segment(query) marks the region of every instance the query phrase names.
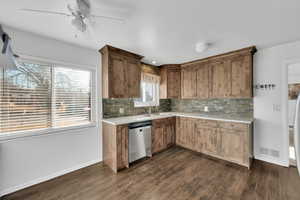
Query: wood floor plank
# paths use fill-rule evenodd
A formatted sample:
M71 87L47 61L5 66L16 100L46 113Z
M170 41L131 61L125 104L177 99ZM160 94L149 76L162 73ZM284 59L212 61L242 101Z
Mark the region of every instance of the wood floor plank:
M65 175L11 194L4 197L3 200L170 200L239 200L300 200L300 179L295 168L288 168L277 166L259 161L255 161L251 170L220 160L216 159L178 147L174 147L151 158L134 164L130 168L115 174L107 167L100 163Z

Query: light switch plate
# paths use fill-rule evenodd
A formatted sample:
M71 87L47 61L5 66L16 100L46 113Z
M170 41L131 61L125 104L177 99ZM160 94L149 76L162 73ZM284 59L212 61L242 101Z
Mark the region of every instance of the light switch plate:
M280 104L273 104L273 111L276 112L280 112L281 111L281 107Z
M124 108L119 108L119 112L120 114L124 114Z

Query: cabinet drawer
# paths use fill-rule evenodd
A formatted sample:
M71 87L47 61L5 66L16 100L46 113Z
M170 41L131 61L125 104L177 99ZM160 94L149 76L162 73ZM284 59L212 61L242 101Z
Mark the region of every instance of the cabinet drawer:
M219 127L222 128L228 129L239 130L244 130L242 131L248 130L249 125L247 124L236 123L226 122L219 122Z
M152 125L154 126L158 126L167 125L175 123L175 117L167 117L169 118L164 118L160 119L152 120Z
M214 120L199 119L197 119L197 124L200 128L201 126L204 127L202 126L207 127L218 127L218 121Z

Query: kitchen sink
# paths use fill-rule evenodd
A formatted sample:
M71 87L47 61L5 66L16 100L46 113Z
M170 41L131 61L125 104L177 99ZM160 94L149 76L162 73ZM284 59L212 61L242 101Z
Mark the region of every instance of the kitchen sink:
M172 114L170 113L153 113L153 115L167 116Z

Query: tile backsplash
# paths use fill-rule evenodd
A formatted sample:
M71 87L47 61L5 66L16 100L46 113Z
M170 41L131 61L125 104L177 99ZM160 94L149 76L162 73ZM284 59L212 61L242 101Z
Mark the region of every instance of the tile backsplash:
M108 118L126 116L144 114L148 113L149 108L147 107L134 107L134 99L103 99L102 103L103 105L103 118ZM171 110L171 100L169 99L161 99L160 102L160 106L152 107L151 106L151 110L153 113L158 112L170 112ZM120 113L120 109L124 111L123 113Z
M201 100L179 99L172 99L171 102L171 110L177 112L205 112L205 107L207 107L207 112L212 113L232 114L237 113L248 113L253 114L253 100L254 99L251 98L247 99L215 99Z
M178 99L160 99L160 106L151 108L153 113L156 112L168 112L172 111L177 112L199 112L203 113L206 106L208 113L234 114L245 114L248 116L253 116L253 99L249 98L250 99L218 99L200 100ZM149 107L134 107L134 99L103 99L103 118L108 118L126 116L144 114L148 112ZM120 114L120 109L124 111Z

